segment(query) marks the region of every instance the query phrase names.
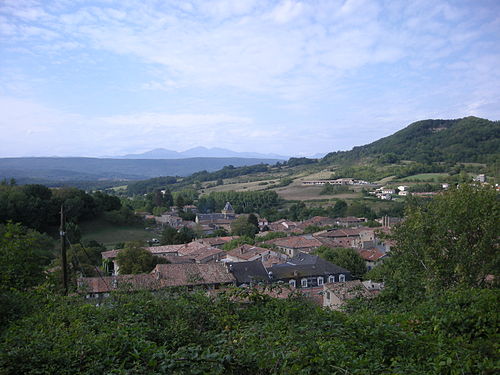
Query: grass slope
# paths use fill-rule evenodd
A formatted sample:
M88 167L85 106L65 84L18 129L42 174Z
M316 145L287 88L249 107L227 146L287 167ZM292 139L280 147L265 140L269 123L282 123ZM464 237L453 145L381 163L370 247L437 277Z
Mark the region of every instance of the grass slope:
M143 241L150 240L154 234L144 229L143 225L129 226L121 226L112 224L102 219L97 219L91 221L83 222L79 225L82 233L82 240L87 241L92 239L104 244L106 247L110 248L114 247L117 243L132 241Z

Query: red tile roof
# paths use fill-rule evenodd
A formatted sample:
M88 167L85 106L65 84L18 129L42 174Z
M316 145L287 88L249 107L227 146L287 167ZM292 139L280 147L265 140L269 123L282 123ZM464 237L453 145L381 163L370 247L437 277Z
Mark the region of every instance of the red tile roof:
M313 248L321 246L322 244L318 239L314 238L306 238L303 236L293 236L291 237L279 238L267 241L264 243L273 244L279 247L297 249L302 249Z
M228 252L227 251L227 255L237 258L245 260L249 260L254 257L260 255L267 254L271 251L268 249L250 245L246 244L243 245L238 247Z
M373 261L375 262L381 258L385 256L385 254L375 248L370 248L372 249L363 249L358 251L359 254L364 260L369 261Z
M166 287L183 286L211 285L216 284L230 284L236 281L234 277L223 263L195 264L197 263L185 263L181 264L158 264L152 272L148 274L126 275L107 277L102 277L82 278L78 279L78 288L81 293L104 293L116 290L126 291L145 290L153 290Z

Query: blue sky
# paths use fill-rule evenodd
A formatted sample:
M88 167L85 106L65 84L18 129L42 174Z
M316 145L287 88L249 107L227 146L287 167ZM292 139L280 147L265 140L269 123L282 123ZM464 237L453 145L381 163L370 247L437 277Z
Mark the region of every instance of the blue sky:
M262 1L256 0L129 1L29 0L0 0L0 156L102 156L141 152L160 147L180 151L197 146L228 148L237 151L305 155L348 149L389 135L414 121L430 118L457 118L471 115L500 120L500 0L445 1L367 0Z

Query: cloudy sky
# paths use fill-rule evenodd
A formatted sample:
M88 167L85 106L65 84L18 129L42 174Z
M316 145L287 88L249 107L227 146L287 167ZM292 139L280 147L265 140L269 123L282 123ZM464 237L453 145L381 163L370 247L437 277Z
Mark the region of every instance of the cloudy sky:
M101 156L141 152L160 147L180 151L197 146L228 148L237 151L273 152L288 155L307 155L351 148L393 133L414 121L429 118L456 118L472 115L500 120L500 1L496 0L303 0L266 1L256 0L101 0L0 0L0 156Z

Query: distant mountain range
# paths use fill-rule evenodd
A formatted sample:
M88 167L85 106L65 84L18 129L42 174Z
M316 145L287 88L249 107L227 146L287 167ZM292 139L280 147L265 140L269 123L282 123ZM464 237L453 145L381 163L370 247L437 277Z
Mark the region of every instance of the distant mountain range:
M208 148L199 146L181 152L160 148L154 149L143 153L135 154L129 154L121 156L111 157L115 159L175 159L216 157L217 158L248 158L269 159L288 160L291 156L286 156L270 153L272 154L264 154L252 152L238 152L222 148Z

